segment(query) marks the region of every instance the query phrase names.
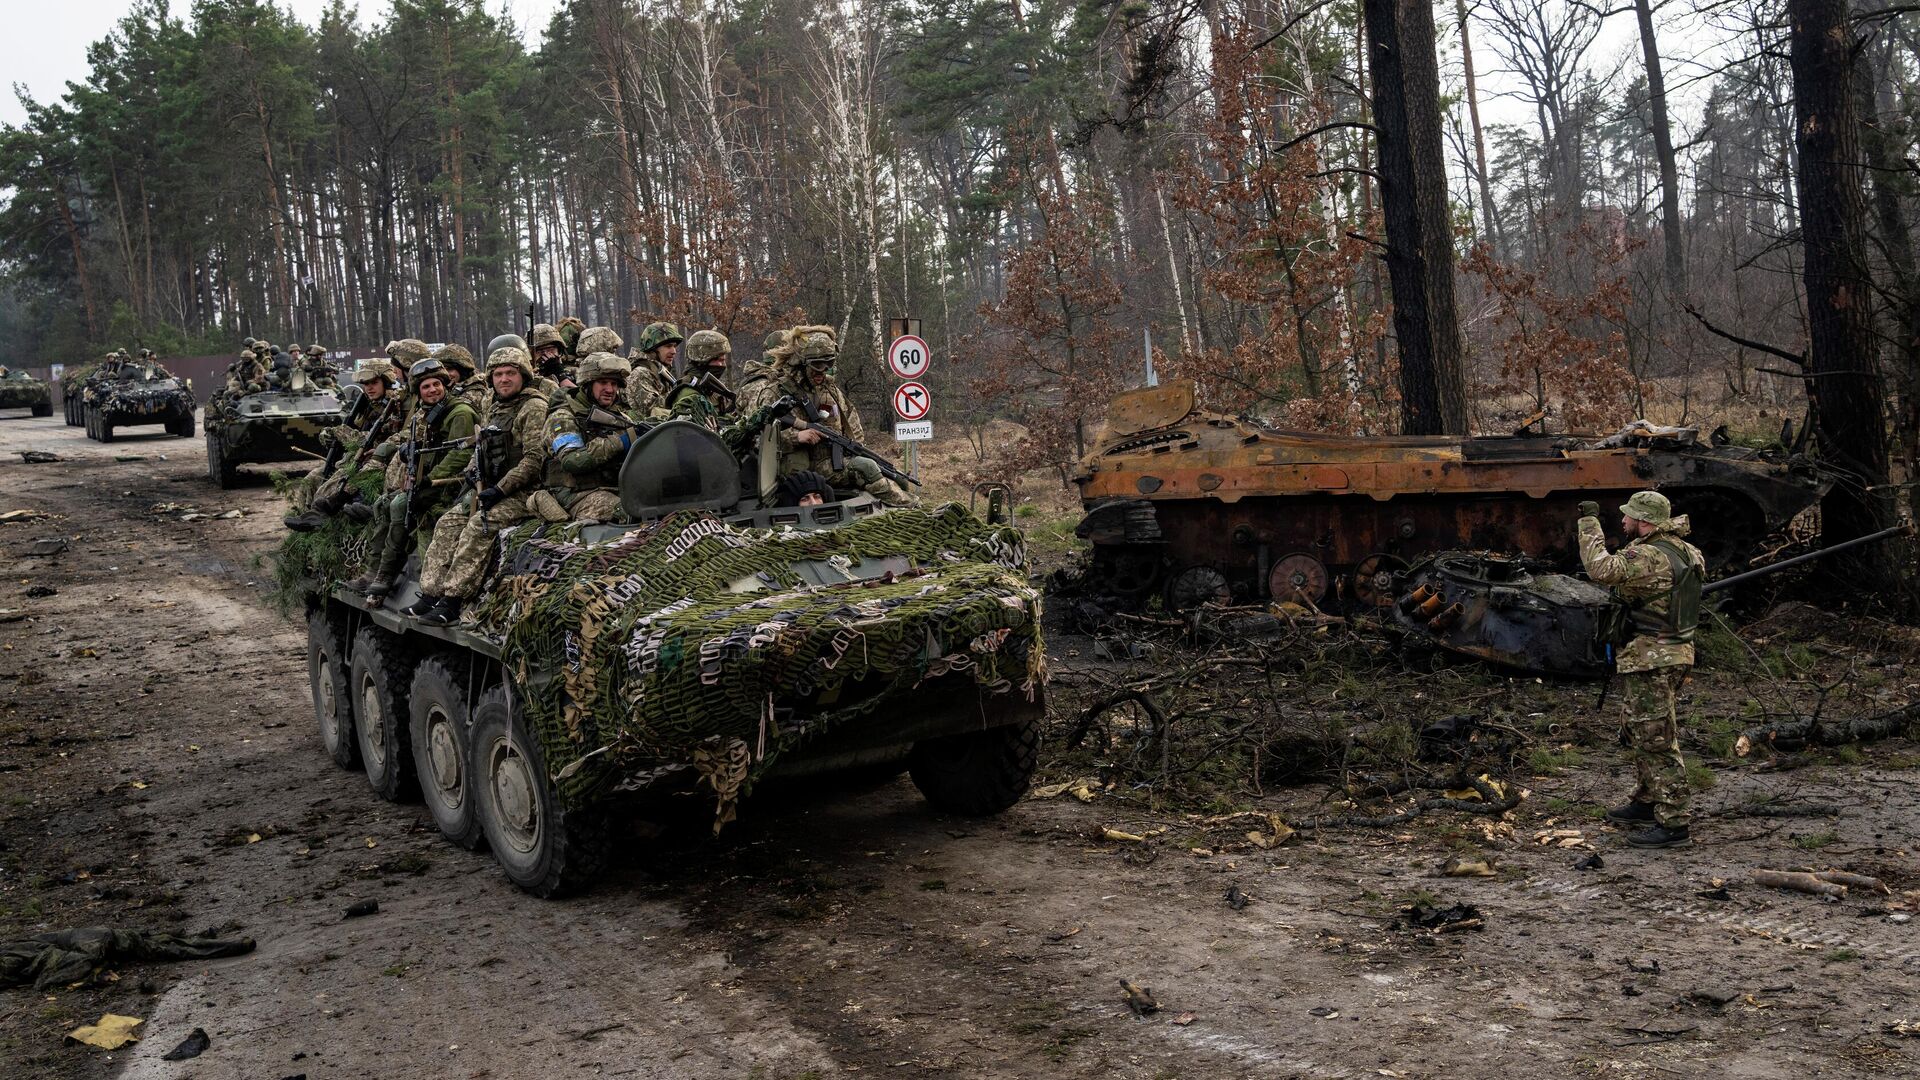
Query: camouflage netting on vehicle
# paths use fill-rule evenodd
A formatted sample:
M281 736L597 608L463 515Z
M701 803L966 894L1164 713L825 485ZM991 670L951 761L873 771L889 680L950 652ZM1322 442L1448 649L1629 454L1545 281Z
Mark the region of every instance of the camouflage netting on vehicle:
M328 586L348 579L363 571L377 554L371 527L337 515L313 532L290 532L273 557L276 579L274 602L283 611L299 611L308 591L316 582ZM361 469L346 481L369 503L378 497L384 486L384 471L377 466ZM275 475L276 486L297 510L304 507L304 495L297 500L292 491L302 481Z
M566 802L577 804L691 764L720 797L717 826L731 818L733 801L780 753L883 706L900 707L907 693L940 676L965 673L985 692L1034 694L1045 677L1037 592L1024 581L1024 543L1017 529L986 526L957 504L930 510L894 510L833 531L736 530L706 512L683 512L601 543L581 543L578 528L531 524L502 535L505 566L473 613L482 631L504 639L504 658L525 692L524 708ZM915 567L899 575L823 586L805 584L794 566L811 559L839 566L904 555Z

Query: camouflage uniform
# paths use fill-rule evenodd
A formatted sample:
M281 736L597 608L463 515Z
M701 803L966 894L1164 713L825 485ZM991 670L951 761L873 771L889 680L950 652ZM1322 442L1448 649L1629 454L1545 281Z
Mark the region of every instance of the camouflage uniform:
M306 348L301 368L313 385L322 389L336 389L338 386L336 369L325 359L326 350L322 345L313 344Z
M750 376L743 385L739 408L749 414L787 394L811 407L815 418L808 423L838 431L855 442L865 443L865 433L859 415L830 374L817 387L808 376L809 361L831 360L838 354L833 328L826 326L802 326L790 330L788 343L777 350L780 366L777 379ZM886 478L875 461L865 456L843 456L839 470L832 467L832 448L825 443L805 444L794 441L795 428L782 428L777 436L778 476L808 469L826 476L836 488L860 490L888 505L911 505L912 499L899 485Z
M526 343L529 352L534 358L535 369L552 404L557 402L559 394L572 389L575 384L575 364L570 345L561 335L557 327L551 324L542 323L533 325ZM543 349L552 349L543 360L540 355Z
M733 394L711 393L700 385L701 376L710 375L717 379L724 376L730 345L725 336L714 330L701 330L693 334L684 344L687 375L668 391L665 405L672 418L692 421L717 432L739 414Z
M633 370L627 384L627 395L634 408L644 415L652 415L658 410L663 416L667 406L667 398L677 380L672 366L660 360L660 350L667 345L677 345L685 339L673 323L655 322L645 328L636 349L627 356Z
M1621 508L1624 514L1655 525L1655 533L1632 541L1615 553L1608 554L1600 521L1595 516L1581 516L1577 526L1582 562L1591 581L1611 588L1629 607L1635 634L1616 654L1616 671L1624 677L1625 741L1631 750L1638 784L1632 802L1653 807L1654 820L1665 829L1685 829L1689 823L1690 790L1678 741L1676 696L1694 661L1693 632L1705 562L1699 550L1683 540L1690 530L1687 516L1672 516L1665 497L1642 491Z
M556 399L547 416L548 458L546 495L569 520L621 521L619 483L621 469L632 440L632 428L646 423L645 416L632 408L623 391L607 411L625 418L628 423L618 426L596 422L590 417L597 405L591 395L592 383L607 378L618 378L623 386L632 372L627 362L611 352L589 354L579 365L580 386Z
M488 374L505 365L519 369L524 380L522 388L509 399L491 394L481 426L500 429L486 449L485 460L503 465L497 475L483 475L484 486L445 514L428 549L421 573L422 602L413 609L415 614L426 614L427 600L454 602L476 594L491 556L496 533L533 515L528 502L543 476L547 454L546 427L548 400L539 390L527 351L509 346L492 352L487 361Z
M455 372L459 381L452 392L473 407L478 415L483 412L491 390L484 380L475 380L476 364L472 354L463 346L456 343L443 345L431 353L431 358L439 360Z
M410 445L416 457L409 472L406 452L397 453L388 467L388 491L381 496L373 512L374 536L381 539L381 554L370 578L353 583L357 591L382 595L403 566L408 549L434 532L436 517L451 500L472 455L471 442L477 422L472 407L449 390L439 403L428 407L417 401L420 384L431 377L444 385L449 381L444 366L421 360L409 378L417 402L403 429L395 435L404 449ZM407 527L410 490L415 531L410 533Z

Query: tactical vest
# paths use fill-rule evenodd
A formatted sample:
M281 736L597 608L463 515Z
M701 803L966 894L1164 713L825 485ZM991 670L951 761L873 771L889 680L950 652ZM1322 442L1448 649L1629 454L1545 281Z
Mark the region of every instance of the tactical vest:
M1670 539L1660 538L1647 541L1646 545L1661 553L1669 563L1672 581L1666 596L1653 598L1632 608L1630 618L1637 633L1658 635L1663 642L1675 644L1691 643L1697 623L1703 584L1701 573L1682 545Z

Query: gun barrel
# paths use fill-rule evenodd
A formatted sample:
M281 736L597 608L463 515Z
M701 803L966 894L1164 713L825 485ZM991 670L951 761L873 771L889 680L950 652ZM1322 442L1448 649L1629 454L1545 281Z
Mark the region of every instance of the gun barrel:
M1702 594L1707 595L1747 581L1772 574L1803 563L1879 541L1898 534L1912 533L1912 526L1901 524L1868 535L1797 556L1750 571L1709 583L1702 588Z

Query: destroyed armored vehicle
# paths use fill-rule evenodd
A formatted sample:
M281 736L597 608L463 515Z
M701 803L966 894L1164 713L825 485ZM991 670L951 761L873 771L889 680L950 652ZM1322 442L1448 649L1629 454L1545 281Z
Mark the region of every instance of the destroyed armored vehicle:
M1036 761L1045 679L1038 593L1024 577L1024 544L1018 530L984 524L959 506L886 509L863 493L808 507L768 507L772 470L743 467L717 434L676 420L638 434L624 462L620 489L626 525L528 522L501 535L482 591L458 624L436 625L403 614L417 595L417 555L383 607L340 585L363 567L368 542L345 517L288 539L279 554L281 581L307 605L311 694L325 747L338 764L363 767L376 793L391 799L422 796L443 834L469 849L485 842L512 882L541 896L587 885L611 852L610 817L639 795L711 799L716 829L734 816L736 802L760 778L855 766L902 765L935 808L968 815L996 814L1023 796ZM770 427L759 440L759 462L773 462ZM349 481L377 491L377 469Z
M82 392L84 421L88 437L98 442L112 442L117 428L160 424L171 436L191 438L195 431L196 404L190 381L177 378L157 363L123 364L116 375L109 375L104 369L88 377Z
M29 409L33 417L48 417L52 412L50 388L47 383L33 376L24 370L0 366L0 409Z
M1489 552L1449 551L1427 558L1392 579L1391 616L1411 639L1516 672L1576 678L1601 678L1612 672L1615 648L1631 633L1627 609L1612 592L1581 577L1556 572L1543 560ZM1703 585L1702 597L1815 560L1912 532L1902 524Z
M1170 608L1261 600L1385 608L1394 601L1393 577L1427 554L1458 548L1522 551L1564 569L1577 564L1576 506L1586 499L1616 504L1638 489L1658 488L1696 523L1693 540L1715 569L1733 565L1820 497L1831 481L1804 457L1701 443L1690 429L1654 428L1641 422L1613 436L1354 437L1283 431L1197 408L1193 383L1182 381L1117 395L1102 440L1081 460L1076 477L1086 515L1076 531L1093 545L1091 587L1135 605L1157 596Z
M285 387L235 396L219 390L208 404L203 422L207 449L208 476L225 489L236 484L240 465L323 458L327 448L321 434L342 421L341 402L337 390L317 387L297 368L289 376Z

